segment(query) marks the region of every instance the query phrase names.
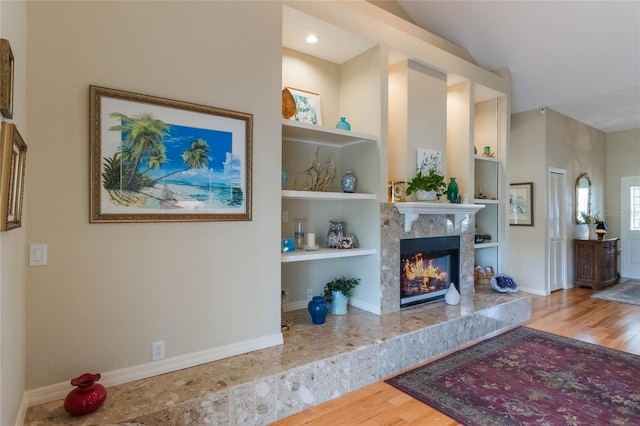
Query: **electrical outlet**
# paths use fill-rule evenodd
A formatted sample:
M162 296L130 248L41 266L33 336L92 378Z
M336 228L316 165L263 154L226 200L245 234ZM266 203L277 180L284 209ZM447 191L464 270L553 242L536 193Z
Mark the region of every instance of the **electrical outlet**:
M311 300L313 296L312 289L310 289L310 288L306 290L306 296L308 301L310 301Z
M164 341L157 341L152 343L152 361L156 361L165 358L165 345Z
M282 211L282 222L284 223L288 222L288 211Z

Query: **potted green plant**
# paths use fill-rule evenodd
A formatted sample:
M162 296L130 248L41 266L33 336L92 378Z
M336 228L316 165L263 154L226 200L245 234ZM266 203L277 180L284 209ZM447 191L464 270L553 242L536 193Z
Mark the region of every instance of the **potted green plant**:
M439 198L446 193L447 185L444 180L444 176L440 175L433 168L425 175L423 175L421 170L418 170L417 174L409 183L407 187L406 194L409 195L415 192L418 200L424 200L431 201Z
M351 294L353 288L359 285L360 278L347 278L342 276L337 278L336 278L326 284L324 288L324 296L330 303L330 313L337 315L347 314L347 301Z

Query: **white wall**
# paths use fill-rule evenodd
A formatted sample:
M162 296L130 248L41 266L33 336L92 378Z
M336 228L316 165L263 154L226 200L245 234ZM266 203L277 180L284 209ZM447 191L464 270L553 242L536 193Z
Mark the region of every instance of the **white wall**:
M548 223L546 214L547 202L547 180L549 167L567 170L565 194L567 203L566 217L568 265L568 285L572 284L574 275L573 258L573 239L585 237L589 233L585 225L576 225L573 219L575 179L583 172L587 172L592 180L592 206L594 211L602 213L605 205L606 134L568 117L547 108L542 116L537 109L512 115L511 122L511 146L509 152L509 179L510 183L521 182L534 182L534 227L511 226L510 231L510 273L516 277L524 290L539 294L547 294L547 247Z
M167 358L218 348L241 350L264 341L280 340L280 295L279 208L280 180L281 4L277 2L29 2L27 7L29 66L27 71L29 108L28 215L28 243L48 243L49 265L27 268L27 389L66 381L84 372L106 372L151 362L151 341L165 340ZM253 221L243 222L89 224L89 88L91 84L245 112L253 114Z
M621 237L621 193L620 182L622 177L636 176L640 176L640 129L631 130L611 133L607 134L607 141L606 145L607 149L606 186L606 197L605 208L603 212L609 228L609 232L608 236L615 237Z
M10 425L18 423L25 413L23 394L25 388L25 346L26 330L25 307L25 271L26 257L25 242L28 220L24 220L22 227L0 234L0 425ZM30 136L27 125L26 87L25 70L27 62L26 2L5 2L0 2L0 36L9 40L14 57L14 75L13 118L5 121L13 122L29 147L27 159L31 153ZM29 197L30 189L27 185L25 197ZM27 174L32 171L27 161Z

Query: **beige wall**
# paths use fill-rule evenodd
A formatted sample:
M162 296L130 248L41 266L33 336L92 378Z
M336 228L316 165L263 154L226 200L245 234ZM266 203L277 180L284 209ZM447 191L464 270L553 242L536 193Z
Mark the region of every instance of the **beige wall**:
M509 182L534 182L534 227L520 227L514 226L510 228L510 272L518 279L521 286L537 294L547 294L547 246L548 224L546 211L547 205L547 196L548 174L550 168L566 170L566 180L565 195L566 199L567 261L567 282L570 287L573 282L573 238L584 238L589 233L585 225L576 225L573 219L575 181L579 174L587 171L593 183L592 204L594 211L603 213L605 204L606 134L547 108L542 116L538 109L512 115L511 144L509 152Z
M609 227L609 236L616 237L621 237L621 190L620 185L622 177L640 176L640 129L631 130L611 133L607 134L607 157L606 180L606 194L605 209L603 210L605 219Z
M31 2L27 3L29 66L27 72L30 157L28 167L28 243L48 243L49 265L27 268L27 389L66 381L84 372L106 372L151 362L151 342L164 339L167 358L218 348L246 348L247 343L280 338L280 296L279 207L280 175L281 5L275 2ZM243 222L116 224L89 224L89 88L92 84L245 112L253 114L253 221Z
M25 349L26 327L25 300L25 270L26 266L25 243L28 221L24 221L24 227L0 234L0 406L0 425L14 425L24 413L25 406L21 406L25 383ZM27 62L26 6L26 2L10 2L2 1L0 5L0 37L9 40L14 57L14 75L13 118L6 121L15 123L21 135L29 146L27 159L31 153L30 136L27 125L26 87L25 70ZM26 196L29 197L29 188L26 188ZM27 173L31 172L27 167Z

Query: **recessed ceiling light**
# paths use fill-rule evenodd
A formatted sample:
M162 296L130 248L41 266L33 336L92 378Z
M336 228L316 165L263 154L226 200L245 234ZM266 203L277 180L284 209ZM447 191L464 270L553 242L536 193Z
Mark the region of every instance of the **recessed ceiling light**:
M318 42L318 40L319 40L317 36L313 34L311 34L307 36L305 40L306 40L306 42L310 44L314 44Z

